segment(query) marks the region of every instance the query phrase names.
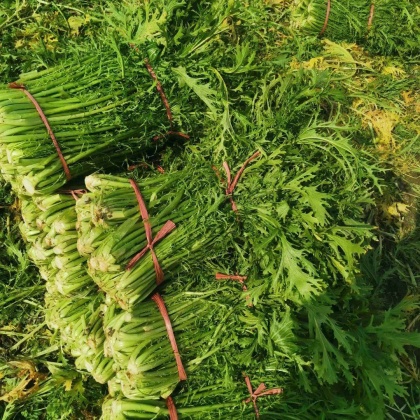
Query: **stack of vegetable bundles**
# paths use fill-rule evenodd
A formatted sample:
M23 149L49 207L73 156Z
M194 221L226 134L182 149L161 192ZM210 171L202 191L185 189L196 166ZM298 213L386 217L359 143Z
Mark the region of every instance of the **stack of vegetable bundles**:
M278 22L271 18L265 2L254 0L246 4L213 0L209 2L156 0L139 5L129 1L116 5L108 3L104 19L115 32L112 44L74 57L60 65L41 72L30 73L0 92L0 161L2 173L22 199L21 233L28 243L28 253L47 282L46 319L50 328L59 331L62 347L74 357L77 368L88 372L99 382L108 385L109 395L103 403L103 419L166 418L290 418L309 419L342 415L357 419L383 412L386 399L403 394L393 356L404 353L404 345L420 345L396 320L399 313L416 307L408 298L390 312L368 311L371 287L359 270L360 259L370 250L375 231L365 222L380 186L381 172L374 157L355 142L349 118L336 111L349 105L337 69L292 67L293 38L277 39ZM185 138L192 128L195 136L182 150L171 148L157 155L168 136ZM126 160L146 160L150 164L124 173ZM350 34L362 39L362 25L353 18ZM365 12L364 4L348 4L351 13ZM349 61L344 78L351 78L356 70ZM396 345L386 335L391 329L398 338ZM329 30L333 31L337 20L332 12ZM338 45L329 43L330 51L344 52ZM156 171L155 159L164 166Z

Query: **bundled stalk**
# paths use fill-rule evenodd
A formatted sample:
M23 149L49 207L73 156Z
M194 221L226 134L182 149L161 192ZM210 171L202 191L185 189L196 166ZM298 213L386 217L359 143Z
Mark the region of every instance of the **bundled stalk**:
M126 420L142 418L147 419L170 419L170 412L165 401L153 400L135 400L120 398L111 398L106 400L102 407L102 420ZM241 413L240 406L234 403L211 404L207 406L193 405L193 400L191 405L182 406L175 408L179 418L207 418L215 418L214 415L220 416L223 413L233 419L238 417L232 417L232 410L237 409L239 414Z
M188 377L204 364L213 363L215 357L221 360L224 355L234 352L235 343L254 333L250 331L239 332L241 324L239 320L242 316L250 316L240 292L230 285L222 285L210 278L207 282L190 281L185 287L174 287L160 296L154 295L153 300L145 301L133 308L131 312L113 310L113 318L105 320L104 326L106 334L105 355L113 358L117 372L114 380L127 398L146 398L167 397L172 393L185 372ZM168 313L181 362L177 361L166 324L167 320L159 307L162 301ZM231 361L232 365L240 364L239 358Z
M371 0L359 0L353 1L349 0L341 1L313 0L305 0L303 1L295 1L291 6L291 25L293 29L300 30L312 35L321 35L333 40L360 40L367 32L367 27Z
M368 32L366 42L367 49L372 53L388 55L398 55L404 57L409 57L418 58L420 54L420 10L419 5L415 1L407 0L402 1L396 0L374 0L372 4L370 16L370 25L368 25Z
M103 295L86 292L70 298L64 297L58 294L54 295L50 294L46 294L46 320L50 328L59 332L62 345L65 351L69 353L76 358L75 363L76 367L91 373L96 381L101 383L105 383L114 376L113 364L113 360L104 356L104 345L105 337L103 329L102 314L102 310L101 306Z
M69 180L103 167L116 166L129 156L137 156L155 150L157 144L153 137L163 135L171 128L161 99L153 87L154 81L145 66L138 67L129 74L127 70L135 68L128 58L123 59L115 51L103 49L82 58L74 58L55 67L39 72L23 74L17 82L0 90L0 156L3 176L10 182L17 192L29 194L47 194L55 191ZM24 92L34 97L41 110L37 109Z
M77 249L77 241L78 235L76 229L77 216L75 210L75 198L68 194L56 194L49 196L40 196L32 200L22 200L22 215L23 221L20 226L23 236L28 243L28 255L40 270L41 275L47 282L47 288L51 293L57 292L69 297L86 287L91 287L93 283L86 270L86 258L80 255Z
M179 418L190 419L212 419L217 418L250 419L260 415L264 418L276 418L268 416L276 414L280 417L280 413L293 413L293 403L296 403L297 396L292 390L285 399L281 394L285 391L282 387L289 378L280 370L273 369L270 362L266 364L259 361L250 368L245 373L232 369L228 361L219 365L213 364L199 370L195 379L190 380L177 390L174 395L165 400L141 398L128 399L119 394L113 395L104 402L103 407L102 420L115 419L121 420L139 418L151 419L155 418L162 419L175 418L175 412ZM254 393L261 384L265 385L263 394L252 403L251 393ZM308 418L305 414L302 418Z
M369 51L385 55L389 54L410 55L419 55L420 30L419 25L420 18L418 8L413 1L406 0L402 1L394 0L380 0L372 1L368 0L346 1L306 0L304 1L295 1L291 6L291 27L311 35L318 35L326 37L334 41L358 42L366 46Z
M88 257L98 248L106 237L128 219L138 219L140 214L137 198L131 185L129 179L111 175L93 174L86 177L85 181L88 192L76 201L77 223L77 229L79 233L78 248L80 254ZM148 204L150 213L163 206L169 206L165 214L170 215L185 193L184 185L186 177L190 174L186 171L179 171L169 176L149 176L139 184L143 198Z
M161 271L168 278L206 261L226 252L226 235L235 227L233 214L218 211L222 204L227 200L221 189L214 171L205 163L202 168L171 172L138 182L138 187L143 198L148 214L145 218L140 209L134 188L128 179L97 176L87 177L86 187L93 192L78 201L77 206L81 236L79 240L79 250L85 254L89 254L88 263L89 273L100 288L112 297L125 309L130 309L135 303L148 297L161 281ZM157 259L147 250L150 243L146 232L147 228L144 219L150 223L153 238L170 223L173 229L152 246ZM93 228L89 230L89 214ZM195 173L196 177L191 177L190 173Z

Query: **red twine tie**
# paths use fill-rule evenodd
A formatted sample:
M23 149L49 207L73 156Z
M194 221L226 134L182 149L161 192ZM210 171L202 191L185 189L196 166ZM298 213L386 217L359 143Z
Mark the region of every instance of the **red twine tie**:
M156 88L160 96L166 111L166 114L170 124L171 131L169 131L164 135L158 135L152 138L156 141L168 135L176 135L187 139L191 138L188 135L181 132L177 132L173 131L173 117L168 99L167 98L162 85L159 80L150 63L147 57L144 61L147 70L150 75L156 84ZM130 44L130 47L134 49L138 54L140 50L133 44Z
M170 233L177 226L172 221L168 220L153 239L152 230L147 209L145 203L138 186L135 181L131 179L130 183L135 192L144 226L147 240L147 244L143 250L141 251L131 259L126 268L127 270L131 270L133 267L145 254L150 249L156 274L156 282L158 285L162 283L164 279L164 275L159 263L154 249L154 245Z
M220 273L216 273L215 277L217 281L218 280L227 280L238 281L242 286L243 291L247 291L248 290L245 284L245 280L247 279L247 276L241 276L237 274L235 275L229 275ZM249 307L250 307L254 306L250 300L250 296L248 295L247 294L246 298Z
M169 316L164 301L158 292L152 296L152 300L156 303L162 316L164 320L169 340L174 353L175 358L178 370L179 378L180 381L188 379L184 368L182 362L177 346L176 340L174 334Z
M325 16L324 24L319 35L322 36L325 31L327 27L329 19L331 7L331 2L332 1L328 0L327 5L326 18Z
M66 176L66 180L69 181L71 180L72 176L66 161L64 157L58 142L52 130L48 120L42 109L37 101L27 89L24 85L19 84L15 82L9 84L9 88L14 89L19 89L28 97L35 107L41 119L44 124L51 139L54 145Z
M169 120L171 128L172 130L173 124L173 118L168 99L167 98L165 94L164 90L153 69L151 65L150 64L148 59L145 59L145 65L147 70L152 78L155 82L156 84L156 88L158 92L165 107L168 120Z
M166 404L169 411L170 420L178 420L178 416L175 404L171 396L166 399Z
M264 383L260 384L255 391L252 390L252 386L250 380L248 376L245 376L245 381L250 394L250 397L247 399L243 401L246 403L253 402L256 418L259 420L260 416L256 401L261 396L282 394L284 389L280 388L276 388L269 390L265 391L266 387Z
M133 164L128 166L127 169L129 172L133 171L137 168L142 168L149 169L150 167L149 165L143 162L144 163ZM156 170L162 174L166 172L165 171L160 165L155 166Z
M61 189L57 191L60 194L72 195L72 196L76 201L81 196L87 193L87 190L83 189Z
M227 179L227 183L226 194L229 198L233 211L236 212L238 211L237 206L232 196L233 192L236 187L239 180L247 165L253 160L260 155L260 151L256 151L251 157L247 159L238 172L232 182L231 175L230 169L226 160L223 164L223 167L226 173Z

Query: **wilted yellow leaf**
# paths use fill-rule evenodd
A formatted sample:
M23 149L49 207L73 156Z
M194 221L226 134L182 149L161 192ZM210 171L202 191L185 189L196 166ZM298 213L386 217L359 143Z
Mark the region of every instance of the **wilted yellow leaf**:
M389 111L376 109L368 111L363 114L362 119L364 125L372 127L375 132L377 136L377 140L379 144L382 148L391 149L395 147L395 141L393 137L393 131L395 127L399 120L398 115Z
M408 105L412 104L414 100L414 98L410 95L412 95L412 91L405 91L401 93L401 95L403 98L405 104Z
M64 384L65 391L71 391L72 387L72 379L67 379Z
M405 214L409 212L409 206L403 203L399 202L395 202L387 208L387 212L390 216L395 217L400 217Z
M71 35L75 36L79 35L80 31L80 29L86 22L85 18L78 16L71 16L68 20L69 27L71 28Z
M24 45L24 41L22 39L18 39L15 43L15 48L19 48L23 46Z
M395 66L387 66L382 69L382 73L386 75L390 75L395 78L404 76L406 73L403 69Z

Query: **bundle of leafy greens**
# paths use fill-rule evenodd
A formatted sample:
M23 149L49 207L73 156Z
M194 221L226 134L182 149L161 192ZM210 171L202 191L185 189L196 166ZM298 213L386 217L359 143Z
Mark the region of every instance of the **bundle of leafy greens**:
M48 196L40 196L31 200L23 199L21 207L23 220L20 224L20 230L27 243L28 255L38 267L42 276L47 281L47 290L52 293L59 293L65 296L70 296L85 288L91 288L94 284L86 271L86 258L80 255L77 249L77 241L78 235L76 229L77 216L75 209L75 198L70 194L61 193Z
M104 418L168 418L167 402L154 398L171 393L180 418L255 418L255 411L243 375L249 376L254 390L264 381L269 389L283 387L284 395L262 396L255 400L263 418L382 418L396 408L406 416L405 400L412 403L412 415L415 419L415 347L419 347L417 287L418 229L406 227L415 224L415 194L402 183L415 179L418 131L416 124L416 74L412 67L389 59L368 57L358 46L325 41L324 45L287 27L282 8L265 1L150 1L140 5L134 0L119 2L107 1L90 11L103 26L101 35L109 41L103 50L124 64L125 75L149 77L145 95L155 93L154 110L146 110L146 119L159 110L161 140L175 127L195 137L182 154L174 148L161 157L166 174L133 175L145 201L154 238L169 219L177 222L177 228L153 246L167 280L161 292L169 311L189 380L180 382L163 320L154 302L147 299L156 287L156 271L136 196L128 178L94 174L86 179L90 192L77 200L78 241L76 246L74 201L61 198L39 209L39 202L24 201L25 235L36 248L44 277L56 279L47 288L47 324L61 336L58 344L75 357L79 371L89 371L101 383L108 382L111 398L104 403ZM384 16L396 5L383 1L362 8L362 2L332 3L324 35L365 43L371 51L414 55L413 35L417 29L406 22L411 6L393 19ZM173 127L167 117L168 111L144 62L147 57L169 99ZM109 296L95 292L84 266L87 257L96 282ZM245 284L233 283L226 274L226 282L216 283L214 273L236 274ZM325 4L312 29L313 34L321 33L326 14ZM244 166L244 172L233 188L228 186L245 162L258 150L260 155ZM63 271L55 268L56 247L67 255ZM402 18L401 42L392 30L380 30ZM7 298L4 306L29 295L26 289ZM144 249L146 253L126 272L130 259ZM117 115L142 119L120 107ZM14 169L4 164L6 178ZM154 130L155 120L143 126ZM145 131L143 139L156 135Z
M24 86L36 100L45 115L51 128L50 136L36 108L22 89L3 88L0 96L2 121L0 143L3 175L12 185L17 192L28 194L47 194L55 191L70 179L86 174L99 167L117 165L128 156L156 149L156 143L152 140L154 136L166 133L170 128L159 97L152 88L153 81L146 69L141 67L136 79L124 75L124 67L115 51L103 51L91 53L44 71L22 75L14 86ZM54 145L52 135L59 146Z
M104 345L105 337L103 329L101 302L102 304L104 297L102 293L97 293L87 291L71 297L64 297L59 294L53 294L47 293L45 299L45 309L46 321L50 329L55 330L59 333L60 341L63 350L75 358L75 364L78 369L89 372L97 382L103 384L113 377L115 373L113 369L113 360L104 356Z
M419 13L418 6L413 1L379 0L373 2L365 0L337 2L318 0L294 1L290 6L291 14L291 27L298 31L302 31L307 34L324 36L335 41L357 42L365 46L371 53L386 55L397 55L409 57L418 57L420 36Z
M130 309L137 303L148 297L163 279L159 273L161 269L165 278L170 278L180 272L188 272L198 266L204 267L206 261L210 262L226 252L226 248L229 244L229 232L236 229L234 217L229 213L225 214L218 209L227 200L212 168L204 162L196 160L184 170L168 172L136 180L136 184L146 207L147 215L140 209L135 189L129 179L112 176L93 175L86 178L86 187L90 192L78 200L76 208L79 217L78 226L80 230L79 251L88 256L88 271L97 285L125 309ZM169 224L171 228L162 237L158 236ZM151 225L151 237L148 237L147 224ZM153 242L153 253L148 248Z
M219 282L210 275L197 278L167 286L161 296L168 313L182 364L188 378L193 378L197 371L199 376L203 365L213 366L216 372L215 360L223 360L227 354L241 353L240 347L245 345L256 332L251 328L242 328L244 317L251 316L246 303L238 289L232 285ZM118 386L126 397L133 399L167 397L174 391L182 376L169 338L165 319L159 308L156 294L152 300L146 301L135 307L131 312L121 311L111 307L108 311L112 316L106 315L104 325L106 337L105 348L106 355L113 358L116 376L113 380L113 388ZM231 357L230 367L239 371L249 363L243 356ZM259 352L262 348L258 346L248 353L249 358L260 357Z

